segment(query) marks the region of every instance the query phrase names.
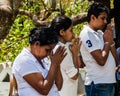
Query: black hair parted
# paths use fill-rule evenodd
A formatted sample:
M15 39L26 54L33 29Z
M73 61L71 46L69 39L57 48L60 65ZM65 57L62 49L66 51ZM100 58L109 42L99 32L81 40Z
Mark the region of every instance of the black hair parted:
M54 44L58 43L58 36L57 35L51 28L47 27L43 28L39 28L35 27L36 28L33 28L30 30L29 41L30 44L33 44L37 41L39 41L41 46L50 44Z
M109 11L108 7L103 4L99 2L95 2L89 6L88 11L87 17L87 21L90 22L90 19L91 15L94 15L96 18L101 14L99 13L106 12L108 16L109 12Z
M50 26L52 30L53 29L57 34L58 35L60 36L60 30L64 30L64 31L68 29L72 24L72 20L68 17L67 16L58 14L52 21Z

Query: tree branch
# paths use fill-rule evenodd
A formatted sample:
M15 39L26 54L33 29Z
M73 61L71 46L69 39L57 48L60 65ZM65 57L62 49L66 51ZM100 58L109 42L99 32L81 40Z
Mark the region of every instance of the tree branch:
M87 17L87 13L80 13L80 14L72 18L71 18L73 22L73 24L74 26L81 23L85 22L87 19L86 15Z
M21 4L21 0L14 0L14 3L13 0L0 0L0 44L5 37L6 39L7 34L8 34L11 27L15 19L17 14L16 15L18 8L19 8Z
M31 20L34 14L29 11L20 9L18 12L18 14L23 15L25 15L31 18Z
M81 23L85 22L86 20L87 13L80 13L79 15L72 18L71 18L73 22L73 24L74 26ZM36 18L38 17L34 17L33 20L36 26L40 27L41 26L47 26L51 23L46 21L41 21Z

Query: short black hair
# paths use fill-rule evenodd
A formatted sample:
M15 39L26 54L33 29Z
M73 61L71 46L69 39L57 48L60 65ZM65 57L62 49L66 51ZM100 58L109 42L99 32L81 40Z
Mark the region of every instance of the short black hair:
M29 39L29 43L32 44L36 42L37 41L39 41L41 46L50 44L54 44L58 43L58 38L56 34L53 30L50 29L52 28L47 27L43 28L39 28L35 27L36 28L32 28L30 31Z
M109 9L103 4L99 2L96 2L92 4L89 6L87 17L87 21L90 22L90 18L92 14L93 15L97 18L100 14L100 13L105 12L106 12L108 16L109 12Z

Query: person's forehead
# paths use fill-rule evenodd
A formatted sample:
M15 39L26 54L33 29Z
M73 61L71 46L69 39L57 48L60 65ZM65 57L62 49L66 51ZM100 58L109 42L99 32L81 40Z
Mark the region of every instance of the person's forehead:
M52 44L48 45L50 49L53 49L54 48L56 44Z
M109 15L105 12L102 12L98 15L101 16L107 16Z

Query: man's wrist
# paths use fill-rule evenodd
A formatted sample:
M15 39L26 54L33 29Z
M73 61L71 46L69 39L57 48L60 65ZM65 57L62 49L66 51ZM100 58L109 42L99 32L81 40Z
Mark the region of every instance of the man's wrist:
M112 42L114 43L109 46L111 47L115 46L115 42Z
M110 42L106 42L104 43L105 45L110 44Z

